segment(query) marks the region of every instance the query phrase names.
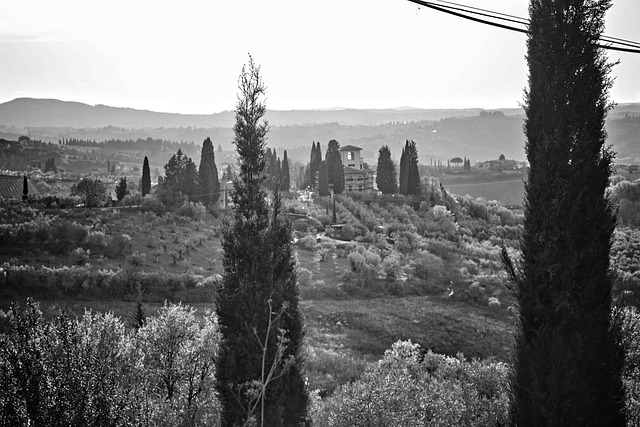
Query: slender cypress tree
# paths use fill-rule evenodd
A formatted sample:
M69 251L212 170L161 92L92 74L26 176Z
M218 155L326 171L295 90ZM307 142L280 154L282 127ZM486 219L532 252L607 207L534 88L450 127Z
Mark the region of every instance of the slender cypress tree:
M320 196L327 196L330 194L328 184L328 174L326 161L322 161L319 167L318 180L318 192Z
M26 175L24 176L23 177L23 196L22 194L23 200L27 200L29 192L28 191L28 183Z
M379 149L379 153L377 166L376 183L379 191L380 191L384 194L395 194L398 189L396 169L391 157L391 153L389 147L385 145Z
M421 190L420 187L420 179L418 167L418 155L416 146L415 142L411 140L407 142L405 153L407 166L407 185L406 194L411 195L419 195Z
M513 281L519 306L519 326L516 338L512 385L511 423L520 426L550 426L571 425L594 426L625 426L624 395L621 380L621 355L611 323L611 299L612 277L609 270L609 254L615 221L614 210L605 193L612 169L612 154L605 144L604 118L611 105L608 100L610 67L601 48L596 47L603 30L605 12L610 6L610 0L532 0L529 7L530 19L528 42L529 87L525 95L525 112L526 154L531 167L525 186L525 214L521 269L517 272L503 249L503 259Z
M284 151L282 163L282 191L286 192L290 191L291 183L290 175L289 162L287 156L287 152L285 149Z
M147 156L145 156L143 164L142 172L141 189L141 193L143 197L150 193L151 188L151 184L150 171L149 162Z
M323 163L322 156L322 152L320 143L318 140L316 148L315 169L315 171L319 173L321 165L322 161ZM318 176L318 181L317 185L320 186L320 181L319 183L320 178ZM313 181L315 182L315 175L314 173Z
M400 194L406 195L408 186L408 163L407 154L408 156L407 149L408 142L407 140L403 148L400 160L400 171L399 186L399 190Z
M215 155L212 142L208 136L204 141L201 152L201 158L199 166L198 174L200 189L203 195L201 200L207 205L218 201L220 190L220 185L217 168L215 162Z
M339 149L340 149L340 145L338 141L331 139L328 144L327 149L325 156L325 160L327 164L327 170L329 171L328 178L328 182L330 185L334 183L334 178L333 173L335 169L335 165L336 161L340 158L340 154Z
M335 194L341 194L344 190L344 168L339 155L335 160L333 174L333 190Z
M276 170L274 184L274 191L282 191L282 170L281 161L278 157L276 164Z
M240 94L236 108L235 143L238 152L240 171L234 182L235 192L232 197L235 206L233 222L225 228L223 239L223 276L216 307L223 336L223 343L217 363L218 390L223 407L223 426L243 425L249 415L251 404L246 398L252 392L259 393L262 389L257 383L266 384L263 411L261 405L251 414L269 426L299 426L305 419L308 400L301 371L302 319L298 306L299 298L294 253L291 243L291 228L280 212L281 206L279 193L275 193L272 212L270 216L262 183L265 164L265 143L268 126L262 119L267 109L262 100L265 90L258 68L250 57L248 66L244 66L239 81ZM283 333L284 350L278 358L278 336ZM268 384L263 372L269 372L273 366L276 372ZM261 347L266 342L265 353Z
M312 142L312 147L310 156L309 171L309 182L311 189L315 188L315 173L317 170L317 162L316 160L318 156L315 141Z

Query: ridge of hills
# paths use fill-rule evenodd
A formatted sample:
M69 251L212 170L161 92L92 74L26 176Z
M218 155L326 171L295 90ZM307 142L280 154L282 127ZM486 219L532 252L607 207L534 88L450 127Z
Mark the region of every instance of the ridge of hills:
M232 128L235 112L227 111L211 114L190 114L166 113L100 105L93 106L77 102L49 99L17 98L0 105L0 125L23 127L68 127L79 128L115 126L127 128L192 127L208 128L215 127ZM307 110L268 110L266 117L272 126L312 125L326 123L338 123L342 125L368 125L373 126L391 122L433 120L457 116L477 116L483 108L449 109L423 109L407 107L382 109L350 109L346 108ZM512 115L522 114L522 110L518 108L501 109L505 114Z
M466 157L476 161L495 159L502 153L509 159L524 160L523 110L518 108L489 110L479 108L430 110L406 107L392 109L345 109L268 111L266 117L271 126L268 144L280 151L286 148L290 159L308 162L310 141L321 141L324 149L329 140L336 139L343 145L354 145L362 148L365 161L374 165L378 149L387 144L398 159L405 140L410 139L417 142L421 162L425 164L457 157ZM199 142L209 137L226 150L232 150L234 111L228 111L207 115L195 115L157 112L47 99L18 98L0 105L0 138L16 140L22 134L44 141L56 142L63 138L94 140L153 138L166 140ZM616 105L607 120L608 144L612 145L618 163L640 164L640 103Z

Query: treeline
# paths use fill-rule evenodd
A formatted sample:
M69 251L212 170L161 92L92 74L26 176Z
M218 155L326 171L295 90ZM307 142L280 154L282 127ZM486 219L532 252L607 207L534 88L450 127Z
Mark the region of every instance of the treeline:
M63 138L59 140L59 144L67 146L74 146L93 147L117 151L140 151L150 153L154 155L162 151L176 151L194 145L194 141L172 141L164 139L158 139L149 137L145 139L142 138L122 140L118 139L110 139L101 141L72 138Z

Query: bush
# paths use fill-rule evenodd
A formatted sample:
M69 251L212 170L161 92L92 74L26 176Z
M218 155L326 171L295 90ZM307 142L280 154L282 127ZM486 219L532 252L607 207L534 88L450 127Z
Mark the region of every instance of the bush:
M125 250L130 249L131 245L131 237L126 234L116 234L111 237L107 246L107 250L110 257L118 257L124 255Z
M396 342L392 349L386 351L383 359L369 367L358 381L344 386L319 409L314 422L324 426L410 426L418 425L441 426L494 426L506 423L508 406L507 378L508 370L506 364L480 361L467 362L460 358L454 358L432 353L421 354L419 346L410 342Z
M191 202L185 201L181 207L176 210L176 215L187 217L193 220L198 221L203 220L205 216L206 212L206 207L202 203L198 202L195 203Z
M349 261L351 268L352 271L357 273L357 272L361 271L363 267L366 263L365 257L361 254L357 252L351 252L347 257Z
M310 234L303 237L298 241L298 246L304 249L310 250L314 250L317 245L317 238L313 235Z
M8 311L13 331L0 337L0 377L0 419L3 425L76 425L92 426L165 425L220 425L221 406L216 396L214 362L219 350L220 338L216 317L207 311L200 322L195 317L195 310L178 305L165 305L156 318L147 318L146 324L136 331L126 329L122 321L111 314L85 314L81 321L71 320L63 313L49 325L44 324L37 305L29 299L24 312L15 305Z
M143 253L138 253L140 252L136 251L134 253L126 257L126 261L130 264L135 267L141 266L146 259L146 255L143 251Z
M89 262L90 255L90 251L89 249L85 250L81 248L77 248L71 252L70 255L71 260L74 265L83 265Z
M141 206L143 210L147 211L152 212L159 215L164 211L164 206L162 203L155 195L147 194L142 200Z

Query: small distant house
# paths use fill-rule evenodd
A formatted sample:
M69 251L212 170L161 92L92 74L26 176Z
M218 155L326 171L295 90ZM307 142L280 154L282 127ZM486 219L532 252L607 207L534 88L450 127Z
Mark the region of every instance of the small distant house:
M361 148L350 145L348 145L341 148L340 149L341 160L344 168L344 190L348 192L359 192L373 190L374 176L374 171L364 167L364 163L361 154Z

